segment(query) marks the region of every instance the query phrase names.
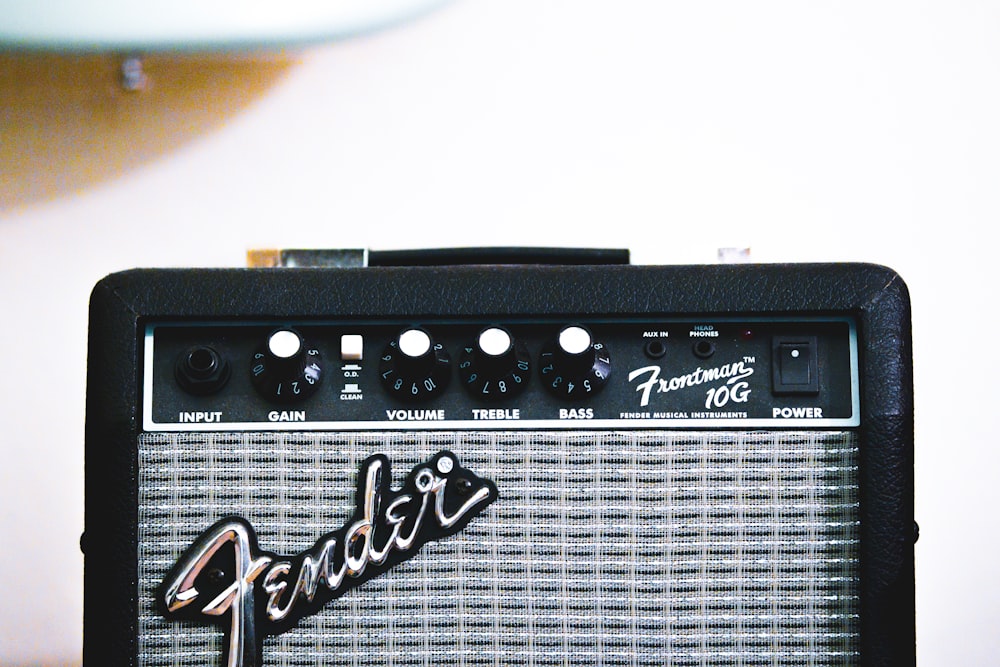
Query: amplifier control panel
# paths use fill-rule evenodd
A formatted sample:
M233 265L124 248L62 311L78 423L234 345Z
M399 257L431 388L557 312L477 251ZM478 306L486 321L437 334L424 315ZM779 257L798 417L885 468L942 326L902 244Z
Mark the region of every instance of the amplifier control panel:
M764 319L709 319L539 321L535 320L463 322L426 320L407 322L297 321L237 323L150 323L144 328L143 429L149 431L554 428L852 427L860 424L857 339L854 321L844 318Z

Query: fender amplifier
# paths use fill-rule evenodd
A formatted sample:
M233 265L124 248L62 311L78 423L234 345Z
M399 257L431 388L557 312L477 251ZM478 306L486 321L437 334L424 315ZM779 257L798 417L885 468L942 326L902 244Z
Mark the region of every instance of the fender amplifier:
M111 275L98 284L92 296L86 432L85 665L146 667L634 665L892 665L914 663L911 350L907 291L897 274L876 265L739 265L659 267L607 263L504 263L495 256L471 265L225 270L140 270Z

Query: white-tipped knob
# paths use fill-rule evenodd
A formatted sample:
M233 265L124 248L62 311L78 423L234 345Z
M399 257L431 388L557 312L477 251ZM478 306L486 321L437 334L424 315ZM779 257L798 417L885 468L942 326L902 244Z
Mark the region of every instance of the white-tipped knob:
M429 352L431 348L431 337L425 332L418 329L410 329L399 335L399 349L405 355L412 358L418 358L423 356Z
M271 354L278 358L285 359L289 359L294 357L300 352L302 344L300 337L294 332L290 330L280 330L273 333L268 340L268 347Z
M560 347L565 353L573 355L581 354L590 348L592 344L592 339L590 334L585 328L574 326L570 326L565 328L560 332L558 342Z
M505 354L510 348L512 341L511 336L503 329L494 327L485 330L479 335L478 344L481 351L490 356L496 357Z

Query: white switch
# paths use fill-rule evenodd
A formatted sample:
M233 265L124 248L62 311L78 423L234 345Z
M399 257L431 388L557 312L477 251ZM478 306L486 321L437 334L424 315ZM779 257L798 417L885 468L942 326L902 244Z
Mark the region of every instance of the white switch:
M359 335L341 335L341 359L347 361L361 361L363 358L363 336Z

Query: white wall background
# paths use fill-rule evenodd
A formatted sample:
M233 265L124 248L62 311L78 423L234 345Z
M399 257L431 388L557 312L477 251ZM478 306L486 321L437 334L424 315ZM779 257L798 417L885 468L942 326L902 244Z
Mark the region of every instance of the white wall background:
M214 131L202 134L141 166L77 192L0 210L0 561L3 565L0 612L0 665L66 665L78 662L81 642L83 450L87 301L91 285L106 273L136 266L238 266L247 247L405 247L513 244L631 247L634 263L711 263L719 246L751 246L758 261L872 261L895 267L911 287L914 312L917 514L922 530L917 552L918 656L923 665L991 665L1000 651L1000 583L994 568L1000 464L995 428L996 238L1000 168L1000 5L984 2L735 2L703 3L465 0L403 27L307 51L269 90Z

